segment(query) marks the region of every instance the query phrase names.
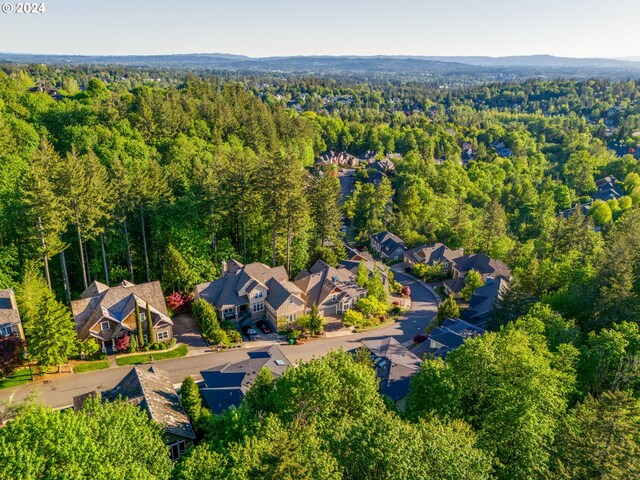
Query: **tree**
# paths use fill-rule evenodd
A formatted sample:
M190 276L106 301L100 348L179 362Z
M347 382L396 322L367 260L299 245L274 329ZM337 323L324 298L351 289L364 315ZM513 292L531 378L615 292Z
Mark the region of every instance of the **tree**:
M23 362L25 344L23 340L16 335L0 336L0 378L8 376L16 370Z
M16 417L0 430L0 463L3 467L0 473L0 479L39 478L57 479L84 478L107 478L115 480L140 480L152 478L160 480L169 480L173 465L169 457L168 448L163 441L164 427L150 419L146 412L125 402L102 403L97 399L89 399L79 412L53 410L37 404L23 406ZM91 438L92 442L77 442L81 438Z
M476 289L484 284L481 276L479 272L474 270L470 270L465 278L465 285L462 290L461 295L464 300L468 302L470 301L472 296Z
M143 327L141 319L140 310L137 300L134 305L135 310L134 312L138 342L139 345L144 345L145 341L144 340L144 334ZM151 337L149 337L149 341L152 341Z
M182 255L171 243L167 248L164 256L162 281L165 291L191 291L198 281L198 275L192 271Z
M317 335L321 334L323 330L324 318L320 314L317 305L314 303L311 308L308 325L307 327L309 331L313 334Z
M203 408L201 395L198 387L191 376L186 376L183 380L180 390L180 394L182 406L194 425L198 424L201 417Z
M413 381L407 409L410 418L426 418L434 413L467 421L478 434L478 444L487 452L494 452L499 462L496 468L497 478L546 478L550 459L549 454L558 422L567 405L566 395L573 388L573 374L555 367L554 355L549 352L543 337L508 326L501 331L466 340L462 346L448 353L446 364L439 360L425 360L418 374Z
M437 315L436 317L438 324L443 324L442 323L446 318L450 318L454 319L459 318L460 314L459 308L456 302L452 296L447 296L443 302L438 306Z
M262 367L251 386L245 395L244 401L243 403L251 410L255 412L266 411L270 411L270 396L275 386L273 374L268 367Z
M373 361L371 357L371 352L366 346L362 345L355 350L354 359L355 362L365 365L373 369L374 365Z
M36 313L33 317L29 316L24 326L25 335L27 339L29 358L36 361L46 367L57 366L67 362L69 356L76 352L75 340L76 336L75 324L68 308L57 301L52 294L48 294L39 302Z
M308 194L310 211L312 222L312 240L315 247L321 247L326 239L334 245L340 245L342 237L341 231L342 223L342 215L340 203L342 194L339 180L335 177L328 175L319 178L313 177L310 178L309 183Z
M640 403L629 392L617 391L615 392L606 392L598 399L589 396L567 414L556 440L556 458L554 468L558 478L578 478L601 479L636 478L640 475L640 465L638 461L640 454L640 422Z
M383 285L380 271L376 268L371 278L366 285L367 291L367 296L376 298L380 303L386 303L387 299L387 293Z
M221 327L216 313L213 307L209 303L202 299L198 299L193 304L193 315L195 320L203 335L215 344L221 344L226 342L227 338L225 332Z
M364 261L359 261L358 268L356 276L356 282L360 287L366 288L367 284L369 281L369 276L370 272Z
M596 226L604 226L612 222L613 218L613 214L609 204L601 200L597 200L593 202L590 210L590 214Z
M146 312L145 317L146 315L147 329L147 334L148 342L152 344L155 340L153 326L153 319L150 307L148 301L146 304ZM142 345L145 343L144 342L139 344ZM143 339L144 341L144 337L143 335Z

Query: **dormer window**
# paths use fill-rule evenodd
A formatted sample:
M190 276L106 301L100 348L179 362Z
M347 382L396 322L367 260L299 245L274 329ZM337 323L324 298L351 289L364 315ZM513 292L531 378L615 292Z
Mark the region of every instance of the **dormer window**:
M333 293L332 296L332 301L335 302L338 300L338 295L337 293Z
M102 331L106 331L110 330L110 322L108 321L104 321L100 323L101 332Z
M254 293L254 298L262 298L264 293L262 290L259 290Z

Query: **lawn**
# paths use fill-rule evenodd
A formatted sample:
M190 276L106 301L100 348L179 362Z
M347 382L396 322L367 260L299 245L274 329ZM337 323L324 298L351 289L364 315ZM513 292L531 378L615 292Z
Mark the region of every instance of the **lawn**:
M159 351L151 351L140 354L121 357L116 359L117 365L122 366L145 363L150 361L151 355L155 361L186 356L188 352L188 347L184 344L172 350L168 351L157 350Z
M77 364L74 368L74 373L82 373L109 368L109 364L107 360L99 360L90 362Z
M18 386L26 383L31 380L31 375L30 368L26 367L18 370L10 376L1 380L0 381L0 389L5 388L9 388Z

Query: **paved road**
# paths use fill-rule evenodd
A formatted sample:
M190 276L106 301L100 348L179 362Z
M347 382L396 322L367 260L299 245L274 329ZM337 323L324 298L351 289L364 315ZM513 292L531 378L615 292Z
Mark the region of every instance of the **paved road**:
M351 194L354 188L355 184L355 169L345 169L341 172L339 172L338 176L342 192L342 202L344 203L345 199Z
M347 350L356 348L360 340L382 338L392 336L402 343L409 344L414 336L426 328L436 313L436 303L431 293L411 277L399 272L394 272L395 278L403 284L411 287L412 306L405 319L379 329L341 337L326 338L309 342L304 345L291 346L285 345L281 347L286 356L293 362L309 360L313 357L323 356L330 351L341 347ZM9 400L20 401L25 399L34 391L43 402L55 408L61 408L71 405L74 396L91 391L100 391L114 387L133 367L127 366L74 375L53 380L48 383L40 382L10 389L0 390L0 402ZM247 349L239 349L230 351L206 353L199 355L153 362L158 367L168 371L174 384L180 383L185 376L190 375L199 380L201 370L239 361L245 358Z

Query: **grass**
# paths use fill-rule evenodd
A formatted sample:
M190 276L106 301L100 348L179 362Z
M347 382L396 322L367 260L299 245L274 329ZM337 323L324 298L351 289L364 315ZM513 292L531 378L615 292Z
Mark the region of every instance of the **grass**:
M74 373L82 373L109 368L108 360L98 360L90 362L78 364L74 367Z
M116 359L117 365L122 366L145 363L150 361L151 355L155 361L186 356L188 352L188 347L184 344L172 350L166 351L159 350L157 351L151 351L140 354L121 357Z
M31 380L31 372L29 367L25 368L21 368L8 377L0 380L0 389L5 388L9 388L18 386L26 383Z

